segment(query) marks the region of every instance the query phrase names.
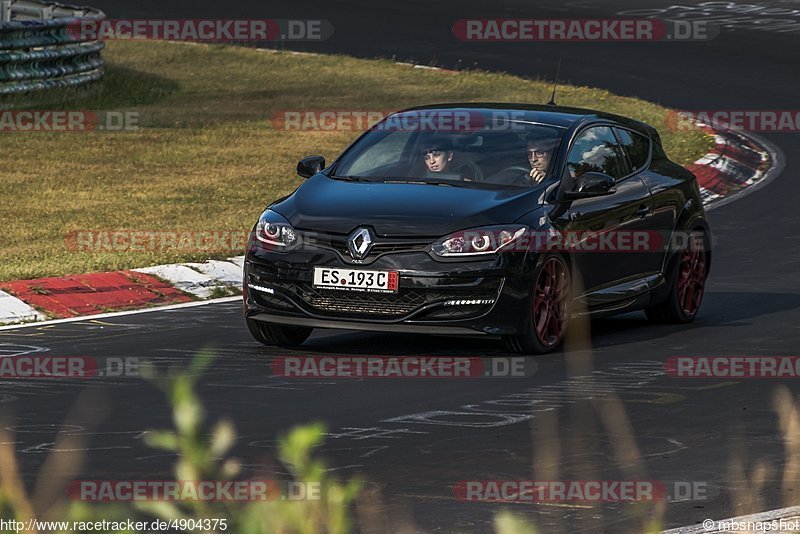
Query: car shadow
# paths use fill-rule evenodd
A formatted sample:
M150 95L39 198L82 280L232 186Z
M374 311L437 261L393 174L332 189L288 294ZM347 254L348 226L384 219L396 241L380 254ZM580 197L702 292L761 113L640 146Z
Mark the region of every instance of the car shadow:
M591 326L593 347L599 348L656 339L673 335L677 332L697 331L712 328L736 328L753 325L757 318L767 315L800 309L800 295L773 293L710 291L705 295L699 315L692 323L680 325L660 324L651 323L642 311L608 318L593 320ZM730 335L725 331L724 336Z
M370 332L319 330L304 344L303 348L331 355L381 355L398 356L402 355L413 356L427 355L450 356L478 356L504 353L504 347L500 338L486 337L469 337Z
M678 332L696 331L712 328L735 328L754 324L753 319L771 314L800 309L800 295L768 293L709 291L706 295L699 315L693 323L682 325L652 324L642 312L634 312L614 317L592 320L589 329L581 329L591 333L589 339L582 339L585 349L598 349L654 340L671 336ZM333 355L414 355L487 356L508 354L500 340L492 337L469 337L346 331L341 330L317 330L299 351ZM553 354L563 354L562 348Z

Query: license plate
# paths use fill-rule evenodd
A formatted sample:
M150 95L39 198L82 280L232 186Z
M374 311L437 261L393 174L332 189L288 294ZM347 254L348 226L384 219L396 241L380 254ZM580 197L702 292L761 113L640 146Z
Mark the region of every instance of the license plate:
M397 271L376 271L332 268L314 267L314 287L339 290L369 292L395 293L398 289L399 276Z

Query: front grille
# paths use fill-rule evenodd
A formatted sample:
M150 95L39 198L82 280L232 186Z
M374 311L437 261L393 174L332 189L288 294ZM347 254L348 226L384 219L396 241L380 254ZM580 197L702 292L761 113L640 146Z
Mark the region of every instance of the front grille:
M397 294L349 292L334 290L319 290L307 283L294 283L296 294L312 307L324 311L339 313L391 316L407 315L427 303L426 292L413 289L403 289Z
M365 260L371 260L383 254L392 253L405 253L410 252L425 251L430 244L435 238L419 240L395 239L375 237L375 240ZM308 245L331 249L336 251L342 257L349 259L350 255L347 245L348 236L313 233L304 234L303 235L303 242Z
M344 299L340 297L312 297L310 304L315 308L332 312L380 315L407 315L425 303L397 302L371 302L367 299L358 300L352 299Z

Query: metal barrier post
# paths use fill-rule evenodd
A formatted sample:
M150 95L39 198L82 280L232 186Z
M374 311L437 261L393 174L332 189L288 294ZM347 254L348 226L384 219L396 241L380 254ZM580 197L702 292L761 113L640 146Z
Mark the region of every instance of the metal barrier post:
M0 24L11 21L11 0L0 0Z

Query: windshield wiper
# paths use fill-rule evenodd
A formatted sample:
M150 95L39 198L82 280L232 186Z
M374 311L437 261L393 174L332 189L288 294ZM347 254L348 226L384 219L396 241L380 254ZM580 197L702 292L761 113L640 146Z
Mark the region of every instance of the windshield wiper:
M347 176L334 176L329 176L334 179L358 182L379 182L397 184L420 184L431 185L450 186L454 187L459 185L458 182L448 181L442 181L433 179L417 178L389 177L375 177Z
M373 181L366 178L359 176L338 176L332 175L334 176L329 176L334 179L351 181L358 182L368 182Z
M457 182L449 181L442 181L429 179L405 178L385 178L384 181L386 183L393 183L397 184L401 183L406 184L418 184L435 185L456 187L458 184Z

